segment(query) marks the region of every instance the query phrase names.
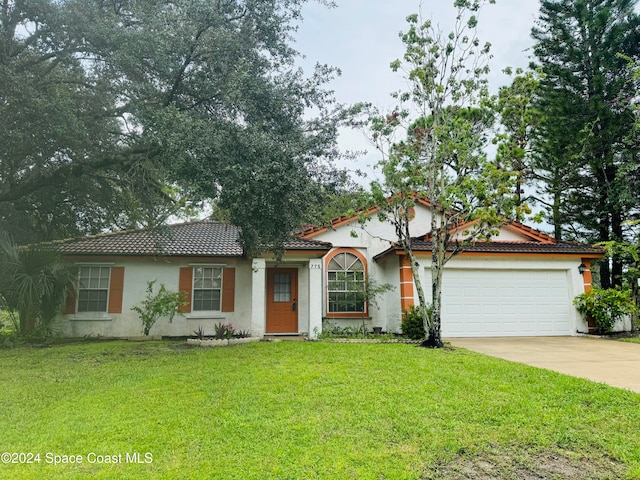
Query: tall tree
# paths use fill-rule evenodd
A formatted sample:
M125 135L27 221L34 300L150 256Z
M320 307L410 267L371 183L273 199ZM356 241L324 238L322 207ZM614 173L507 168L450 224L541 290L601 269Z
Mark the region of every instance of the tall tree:
M410 88L408 92L396 95L402 104L394 113L372 118L373 136L383 157L381 164L384 181L372 185L375 200L382 213L381 218L394 224L399 245L407 256L412 270L427 336L422 346L442 347L441 330L442 283L444 265L470 241L490 237L507 216L513 213L514 200L512 167L500 168L486 157L487 126L491 124L490 112L478 105L488 96L487 83L489 44L481 45L476 35L477 15L483 4L494 2L456 0L457 14L454 29L448 36L443 35L438 27L416 14L408 17L409 30L401 36L406 49L403 59L392 63L392 70L405 72ZM409 225L412 207L416 197L428 198L431 215L431 231L427 232L432 242L431 269L431 299L427 298L421 283L417 260L413 251ZM426 307L429 299L432 304L430 313Z
M344 113L323 85L337 72L321 65L309 78L293 65L298 53L290 47L291 34L298 25L302 0L180 0L176 1L88 0L41 1L5 0L0 13L0 83L9 87L0 91L0 114L13 120L5 129L12 142L0 144L0 222L32 226L24 235L48 237L137 222L146 216L137 214L141 207L172 203L166 185L195 200L213 198L230 211L231 220L242 228L243 242L249 251L272 245L277 247L305 218L322 186L330 189L344 178L334 173L331 160L337 154L335 143L337 125ZM40 232L42 215L68 227L65 231ZM307 115L314 108L315 118Z
M532 167L532 143L535 131L541 120L542 113L535 107L534 102L539 86L539 72L516 69L511 85L500 87L498 94L492 98L490 105L495 114L498 125L498 131L492 142L497 145L496 160L497 165L501 167L505 166L517 172L515 190L517 210L515 219L521 221L525 219L526 214L532 213L526 207L534 197L526 192L525 187L531 187L535 181L535 173ZM508 68L503 71L510 75L515 72Z
M626 61L617 54L624 54L635 59L640 53L640 19L634 10L636 0L542 0L540 17L531 34L537 42L534 48L537 64L544 72L536 107L545 113L537 143L537 169L547 180L545 186L553 206L551 220L556 228L556 236L574 238L591 242L620 240L624 237L623 225L630 212L640 205L637 185L630 185L628 170L639 163L637 142L629 141L635 119L633 113L617 106L618 99L629 98L637 88ZM622 262L614 257L610 269L608 261L601 265L601 279L604 287L620 284L622 277Z

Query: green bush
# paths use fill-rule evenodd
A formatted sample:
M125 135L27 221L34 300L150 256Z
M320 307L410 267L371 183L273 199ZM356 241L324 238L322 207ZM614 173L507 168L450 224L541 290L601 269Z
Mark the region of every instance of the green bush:
M234 337L235 333L235 329L233 327L231 323L225 324L220 322L214 325L214 338L220 340L224 339L228 340Z
M613 326L617 320L624 316L635 312L636 308L629 290L611 289L601 289L593 287L590 292L586 292L579 295L574 299L574 303L579 312L587 318L591 318L595 321L598 333L609 333L613 331Z
M320 339L341 338L367 338L368 334L367 327L363 324L356 326L339 327L340 326L328 321L323 321L323 327L322 332L319 337Z
M368 339L387 340L395 338L393 333L370 333L365 323L351 326L341 327L325 319L323 322L323 328L321 333L319 333L318 338L322 340L327 339L334 339L338 338L343 339L347 338L354 339Z
M424 328L424 324L422 312L424 307L414 305L408 310L404 310L401 327L404 335L413 340L421 340L426 338L426 333ZM432 308L430 304L426 307L428 316L431 317Z
M165 286L161 284L158 292L154 294L153 289L156 280L147 283L147 294L141 305L136 305L130 309L138 314L143 326L143 335L149 335L150 330L159 318L168 317L170 323L176 314L181 314L177 311L179 307L186 304L184 292L172 292L167 290Z

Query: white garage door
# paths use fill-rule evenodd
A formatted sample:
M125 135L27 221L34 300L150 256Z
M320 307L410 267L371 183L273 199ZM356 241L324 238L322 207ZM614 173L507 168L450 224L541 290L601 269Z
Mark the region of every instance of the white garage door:
M571 335L570 316L571 300L569 296L566 272L554 270L544 271L518 270L481 270L445 269L443 281L442 333L443 337L536 336Z

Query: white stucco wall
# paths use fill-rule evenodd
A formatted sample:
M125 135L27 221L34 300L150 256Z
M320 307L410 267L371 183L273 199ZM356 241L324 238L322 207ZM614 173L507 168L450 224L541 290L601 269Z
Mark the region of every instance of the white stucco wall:
M367 318L329 318L325 320L341 327L352 326L359 326L364 322L367 328L380 327L385 331L400 332L401 312L399 290L399 280L398 259L394 256L382 262L375 262L373 258L378 254L390 248L395 239L395 231L392 225L386 222L381 222L374 213L366 224L361 224L356 220L338 227L334 230L330 230L314 235L313 239L331 243L335 248L330 251L325 258L330 257L334 251L340 248L351 248L357 250L366 258L368 274L380 284L390 283L394 289L379 296L377 300L378 308L370 306ZM424 206L419 204L415 206L416 214L410 225L411 234L415 236L427 233L430 228L430 211ZM323 300L322 304L323 316L326 317L326 274L323 272Z
M219 322L231 323L236 330L251 330L251 270L249 262L245 260L228 260L220 261L213 259L209 262L182 260L139 258L131 259L120 259L106 263L112 266L124 266L124 284L122 304L122 313L115 314L105 313L78 313L71 315L61 315L60 322L64 335L75 337L89 336L118 337L140 336L142 332L142 324L137 314L130 309L139 303L146 297L147 281L156 280L156 290L162 283L169 291L178 291L179 269L194 264L209 263L225 267L236 267L235 286L235 304L233 312L217 312L213 314L206 314L195 312L176 315L170 324L166 318L160 318L150 331L150 335L177 336L189 336L202 325L206 334L212 334L214 325ZM81 263L101 264L87 259Z
M161 318L151 330L151 335L178 336L189 336L202 325L206 334L212 334L214 325L219 322L230 323L238 330L248 330L255 336L264 336L266 313L266 270L273 267L296 268L298 272L298 332L312 336L318 332L322 317L327 317L326 290L326 259L339 248L353 248L365 257L369 275L379 283L394 285L394 289L381 295L377 300L378 308L371 306L367 317L364 321L368 328L381 327L384 331L401 332L401 313L399 259L397 255L391 254L377 262L373 260L375 256L387 250L395 239L395 231L389 223L380 222L375 212L364 226L355 221L313 235L313 240L329 242L335 247L323 258L318 260L313 252L290 253L279 261L274 258L211 260L211 264L235 268L235 304L233 312L217 312L213 314L188 313L174 317L173 324ZM153 280L171 290L177 292L180 268L206 262L181 259L119 258L107 264L125 267L122 314L85 314L65 315L62 320L63 334L70 336L88 336L121 337L139 336L142 332L141 322L131 308L145 299L147 282ZM459 255L450 261L445 269L496 270L549 270L565 272L570 301L583 290L583 279L576 268L580 262L577 257L529 256L504 255L494 256ZM419 204L416 208L416 215L411 224L411 235L416 236L426 234L430 229L430 213L428 208ZM424 251L419 257L419 269L425 293L430 298L430 254ZM495 241L531 241L527 236L505 226ZM571 306L571 326L573 331L587 332L587 326L573 306ZM343 326L359 326L364 318L329 318L330 322ZM418 297L414 291L416 303Z
M521 242L529 242L534 241L533 239L516 230L508 225L503 225L498 230L498 234L491 237L491 241L498 241ZM469 232L464 236L465 230L460 230L453 235L452 238L454 240L462 241L469 238L469 234L474 232Z
M373 213L365 224L360 224L357 220L341 225L334 230L328 230L313 236L313 240L323 241L332 243L334 247L348 247L365 249L373 256L384 251L390 247L392 242L396 241L396 235L393 226L387 222L380 222L377 213ZM412 236L424 235L430 231L430 221L431 217L429 209L419 203L415 208L416 212L414 219L410 223L410 232Z
M369 275L381 283L389 283L395 286L395 290L382 295L378 301L379 309L370 309L371 320L367 323L370 327L379 326L386 331L399 332L401 328L401 306L399 290L399 261L396 255L390 255L376 263L373 259L376 255L388 249L395 238L395 232L392 225L378 221L377 214L373 214L368 222L362 225L355 221L339 226L334 230L329 230L313 236L315 240L330 242L337 248L353 248L362 253L367 260ZM513 270L530 270L563 272L566 276L568 295L567 301L570 305L570 326L573 333L587 331L587 325L572 304L573 298L584 290L583 279L576 268L580 261L578 257L546 256L488 255L484 257L463 255L455 257L447 264L446 269ZM429 232L431 216L428 208L422 205L416 205L416 217L411 223L411 236L418 236ZM430 255L424 251L419 257L421 281L427 297L431 297ZM493 237L493 241L528 242L533 241L529 236L508 226L502 226L498 236ZM332 319L328 321L343 326L360 324L362 319ZM323 300L323 315L326 315L326 300ZM418 296L414 286L414 300L418 302Z

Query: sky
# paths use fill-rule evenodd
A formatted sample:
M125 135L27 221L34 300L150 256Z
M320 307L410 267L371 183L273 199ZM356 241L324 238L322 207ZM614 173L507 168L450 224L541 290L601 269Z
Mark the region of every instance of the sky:
M334 91L337 102L351 104L362 101L371 103L383 111L391 111L395 105L390 93L403 89L405 83L399 73L393 73L389 66L392 61L401 57L405 51L398 34L407 29L406 17L421 10L424 17L429 18L445 32L449 32L456 18L452 0L344 0L335 0L338 6L330 9L312 1L303 8L304 18L297 33L295 46L305 57L300 66L310 73L315 63L328 64L341 69L342 75L327 86ZM539 12L539 0L497 0L495 5L486 5L479 14L478 37L482 43L488 42L492 44L489 81L491 90L496 93L500 86L510 83L509 77L501 71L507 67L527 67L533 42L530 33ZM362 131L345 130L340 133L339 144L342 150L368 151L356 160L348 161L341 165L352 170L361 169L367 174L366 184L378 176L373 166L379 158Z

